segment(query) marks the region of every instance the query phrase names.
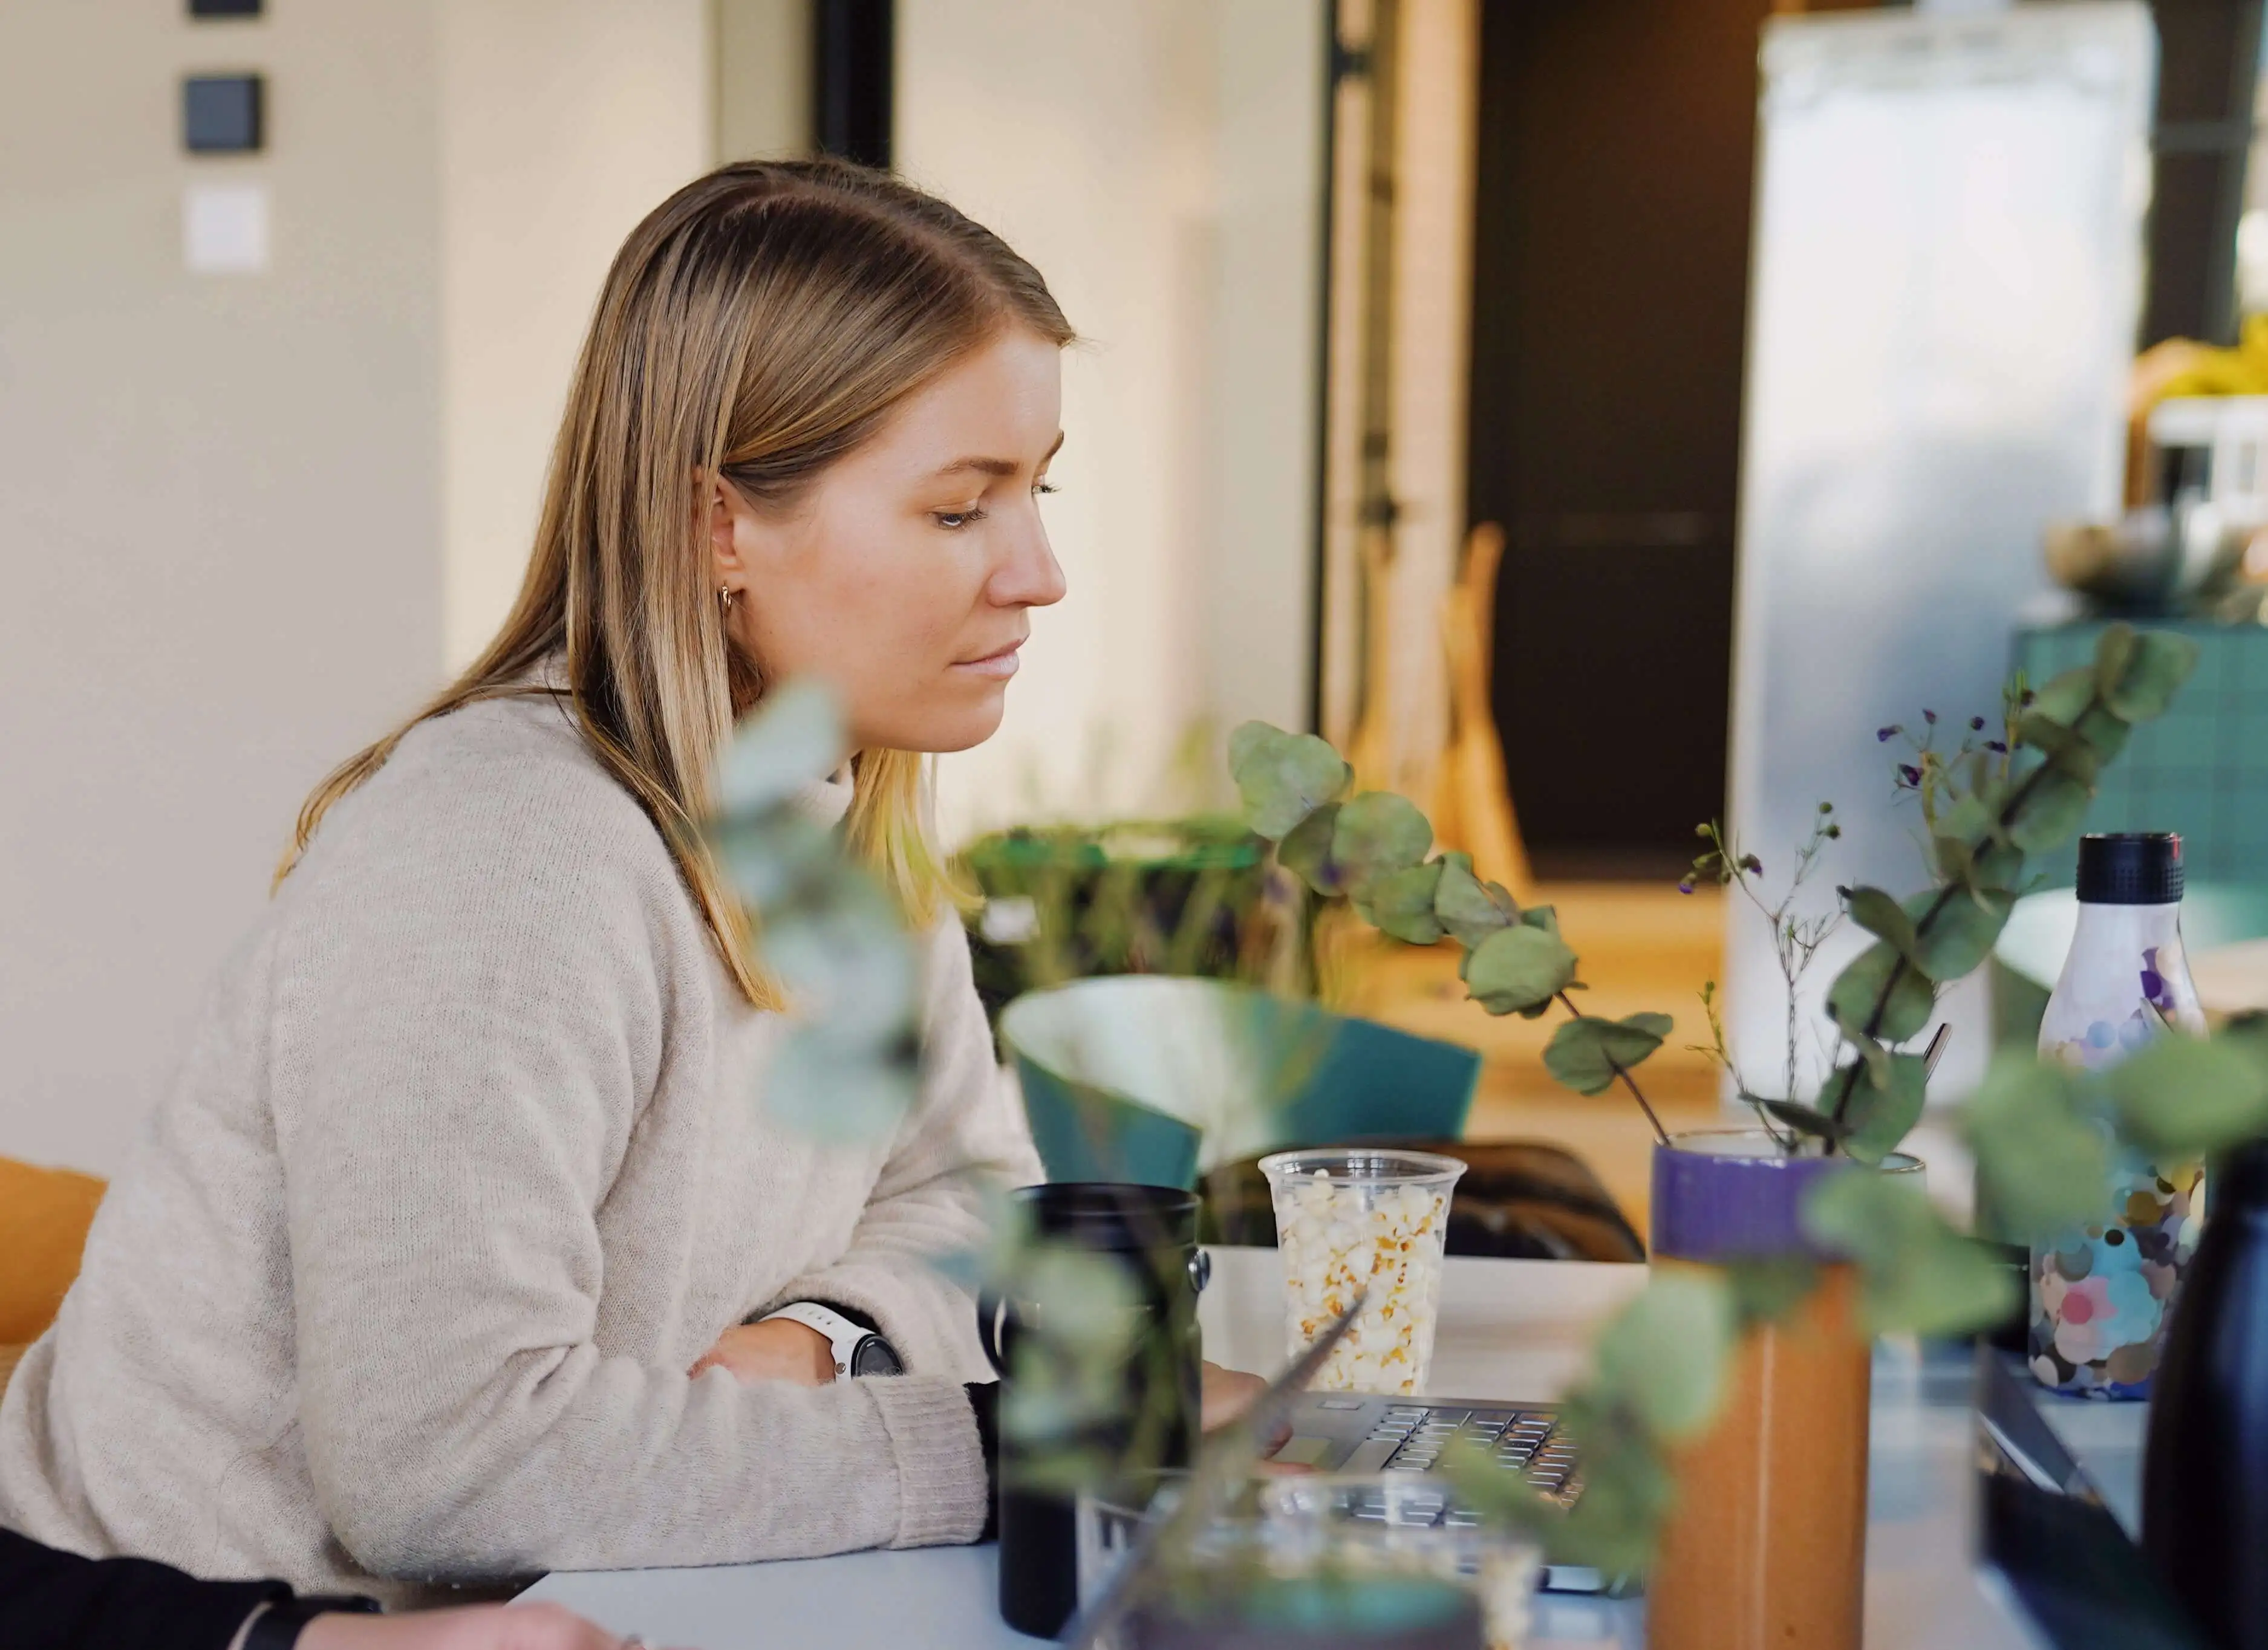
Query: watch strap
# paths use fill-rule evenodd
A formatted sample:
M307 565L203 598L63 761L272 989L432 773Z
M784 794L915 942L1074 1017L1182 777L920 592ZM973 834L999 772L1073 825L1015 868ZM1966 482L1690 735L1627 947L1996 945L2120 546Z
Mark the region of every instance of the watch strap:
M833 1308L816 1302L800 1301L791 1302L763 1316L758 1322L784 1318L797 1322L821 1335L829 1344L837 1378L847 1378L852 1375L859 1346L869 1338L880 1338L873 1329L852 1320Z

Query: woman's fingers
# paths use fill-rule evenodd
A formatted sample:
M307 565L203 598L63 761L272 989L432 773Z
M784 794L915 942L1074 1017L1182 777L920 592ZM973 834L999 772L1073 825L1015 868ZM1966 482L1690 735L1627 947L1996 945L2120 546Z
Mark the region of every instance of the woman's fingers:
M1225 1368L1206 1361L1202 1367L1202 1427L1209 1432L1238 1418L1267 1390L1267 1382L1257 1375Z

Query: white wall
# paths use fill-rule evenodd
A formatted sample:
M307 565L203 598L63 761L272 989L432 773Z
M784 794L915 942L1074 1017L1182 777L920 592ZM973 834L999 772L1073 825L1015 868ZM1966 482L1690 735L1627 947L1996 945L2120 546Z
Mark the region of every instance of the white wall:
M318 777L429 688L439 653L434 45L423 8L279 1L261 24L191 26L179 0L13 0L0 8L0 1152L111 1170L178 1055L184 1028L218 958L256 912L301 796ZM182 268L180 193L191 176L261 179L272 192L273 267L266 275L190 276ZM246 68L269 73L271 152L254 161L190 161L179 150L179 76L194 68Z
M1086 342L1065 359L1065 446L1049 524L1071 590L1063 606L1038 616L1001 735L940 767L940 812L949 838L1039 809L1086 814L1160 805L1159 779L1181 734L1200 715L1226 725L1250 715L1303 724L1307 699L1322 84L1322 8L1304 0L900 0L895 148L900 170L995 229L1039 267Z
M527 559L545 471L575 359L608 266L630 229L673 190L709 167L715 140L707 0L446 0L438 7L446 657L451 669L468 664L492 635L516 594Z
M562 393L605 265L635 219L708 163L714 131L705 0L274 0L260 22L190 24L180 0L11 0L0 7L0 1152L112 1171L179 1059L187 1026L220 957L256 917L300 800L324 771L407 713L484 640L517 588ZM266 274L194 277L183 271L180 196L190 178L263 180L272 195L272 263ZM179 77L195 69L261 70L269 78L269 150L249 160L188 159L178 150Z

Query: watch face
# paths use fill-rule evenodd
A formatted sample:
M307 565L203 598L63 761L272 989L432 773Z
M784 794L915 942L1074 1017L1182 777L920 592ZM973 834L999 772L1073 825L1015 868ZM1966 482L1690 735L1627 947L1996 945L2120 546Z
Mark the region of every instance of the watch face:
M880 1336L869 1335L859 1342L852 1355L850 1374L854 1376L895 1375L902 1374L902 1366L893 1348Z

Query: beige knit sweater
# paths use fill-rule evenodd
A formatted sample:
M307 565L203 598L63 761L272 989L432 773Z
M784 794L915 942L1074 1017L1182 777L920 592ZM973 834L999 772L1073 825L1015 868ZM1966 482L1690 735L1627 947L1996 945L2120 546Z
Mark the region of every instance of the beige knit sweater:
M986 1378L969 1299L929 1263L978 1238L986 1189L1041 1177L1020 1111L997 1066L957 923L940 924L928 951L923 1096L895 1140L828 1147L774 1123L762 1096L779 1020L737 999L654 827L589 754L560 706L544 696L477 705L412 730L380 773L333 810L313 848L220 975L174 1089L99 1213L77 1285L0 1402L0 1523L85 1554L141 1554L209 1576L280 1576L303 1589L370 1591L399 1604L551 1568L696 1565L975 1539L985 1521L986 1473L962 1381ZM872 1314L910 1372L814 1390L684 1373L723 1331L773 1303L825 1298ZM848 787L815 787L810 806L839 820Z

